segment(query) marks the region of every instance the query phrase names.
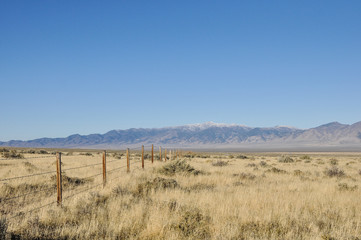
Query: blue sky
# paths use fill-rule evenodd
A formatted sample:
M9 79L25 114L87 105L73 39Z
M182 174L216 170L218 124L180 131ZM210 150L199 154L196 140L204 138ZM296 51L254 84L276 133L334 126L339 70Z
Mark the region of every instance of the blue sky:
M15 139L27 140L42 137L62 137L76 133L85 134L106 132L113 129L160 127L212 121L262 127L289 125L301 128L307 128L334 121L350 124L361 120L361 1L187 1L14 1L0 1L0 103L0 141Z

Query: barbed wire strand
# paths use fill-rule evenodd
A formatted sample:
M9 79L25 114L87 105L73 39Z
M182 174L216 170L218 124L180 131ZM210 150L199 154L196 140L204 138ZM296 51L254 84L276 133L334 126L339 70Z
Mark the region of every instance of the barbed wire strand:
M109 179L109 181L113 181L115 179L121 178L122 176L123 175Z
M84 180L89 180L87 179L93 178L104 174L102 173L97 173L99 174L92 175L83 179Z
M26 212L20 212L11 217L10 217L6 219L10 219L9 220L17 217L23 215L27 214L36 210L44 208L51 205L55 203L57 203L57 201L54 201L50 203L36 208L30 210ZM79 191L76 193L69 196L64 197L63 199L68 199L74 196L87 191L91 189L95 188L101 185L103 185L103 183L101 183L90 187L88 187L83 190Z
M47 156L35 157L30 157L24 158L26 157L22 158L0 158L0 160L4 160L15 161L27 160L32 159L41 159L46 158L55 157L55 155L51 155Z
M91 189L93 189L101 185L103 185L103 183L99 183L99 184L94 185L90 187L84 188L84 189L77 192L71 195L64 197L63 200L68 199L79 194L87 191Z
M52 201L54 202L51 202L45 205L32 209L26 212L19 212L19 213L14 215L14 216L8 218L6 218L10 220L11 219L15 218L19 216L24 215L37 210L44 208L51 205L55 203L57 203L57 201Z
M66 171L78 169L89 167L98 165L102 165L104 163L98 163L94 164L91 164L82 166L76 167L65 169L61 170L63 171L61 172ZM121 160L123 159L119 159L115 160L105 162L108 164L109 163L116 162Z
M66 171L78 169L83 168L94 166L98 165L102 165L102 163L98 163L94 164L91 164L83 166L75 167L66 169L62 169L62 171Z
M26 212L19 212L19 213L14 215L14 216L8 218L9 220L17 217L21 215L24 215L39 209L44 208L51 205L55 203L57 203L57 201L54 201L50 203L36 208L30 210ZM67 199L81 193L96 187L102 185L103 183L99 184L98 184L91 187L89 187L72 195L64 197L63 199Z
M110 174L121 169L126 167L127 166L123 166L121 167L120 167L113 169L109 171L107 171L107 175L109 173Z
M27 214L40 209L44 208L53 204L57 203L57 201L54 201L36 208L30 210L26 212L20 212L17 214L8 218L9 220L17 217L23 215ZM84 188L84 189L77 192L71 195L65 197L62 199L68 199L77 195L83 193L87 191L95 188L99 186L103 185L103 183L99 183L99 184L94 185L90 187ZM109 180L111 181L115 179L122 177L120 176L116 177ZM140 167L137 167L133 169L136 170L140 169ZM113 171L118 170L116 169L110 170ZM102 174L96 174L98 175L93 175L95 176L100 175ZM94 177L92 176L91 176L87 178ZM120 167L119 169L122 168L124 167Z
M12 199L16 199L22 197L35 194L36 193L40 192L44 192L50 189L55 189L55 186L54 186L52 187L51 187L34 191L24 194L16 196L10 198L2 199L2 201L7 201ZM108 174L110 174L126 167L127 166L123 166L121 167L120 167L107 171ZM82 179L85 180L98 176L102 175L102 173L99 173ZM75 168L65 169L63 173L65 173L65 170L71 170L81 168L79 167ZM136 170L140 169L140 167L136 167L132 170ZM139 160L137 161L132 163L137 163L141 162L141 160ZM88 167L93 165L86 165L88 166L84 166L84 167ZM69 191L75 190L77 188L74 188ZM100 165L98 164L93 164L96 165Z
M125 175L120 175L122 176L113 177L115 178L110 178L109 181L113 181L112 180L120 178L124 176ZM130 169L130 171L133 170L137 170L141 168L139 167L135 167L134 169Z
M0 179L0 182L8 181L16 179L25 178L31 177L34 176L44 175L52 173L56 173L56 171L51 171L49 172L45 172L34 174L21 176L15 177L10 178Z
M44 192L50 189L54 189L55 191L56 187L57 186L54 186L47 188L34 191L24 194L8 198L2 199L0 199L0 202L6 201L19 198L22 197L35 194L36 193L40 192Z
M110 163L120 161L125 159L115 159L117 160L108 161L105 163Z
M27 214L36 210L44 208L51 205L55 203L57 203L57 201L54 201L50 203L36 208L30 210L26 212L20 212L12 217L6 218L10 220L11 219L18 217L18 216ZM64 197L63 199L68 199L74 196L87 191L94 188L99 186L104 184L102 183L101 183L85 189L69 196Z

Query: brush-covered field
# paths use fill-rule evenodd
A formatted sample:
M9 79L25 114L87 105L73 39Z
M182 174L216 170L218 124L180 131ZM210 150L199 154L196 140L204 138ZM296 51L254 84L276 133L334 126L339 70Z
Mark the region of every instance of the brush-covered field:
M147 151L144 171L141 167L139 152L131 152L131 173L126 173L126 163L124 152L107 153L107 183L104 188L102 182L102 154L95 152L64 152L62 158L63 182L63 206L56 205L56 160L55 155L23 150L22 155L0 161L0 236L15 239L348 239L352 240L361 239L361 153L208 153L186 152L178 160L173 158L165 162L159 161L157 155L152 165ZM30 177L15 178L13 177L31 175Z

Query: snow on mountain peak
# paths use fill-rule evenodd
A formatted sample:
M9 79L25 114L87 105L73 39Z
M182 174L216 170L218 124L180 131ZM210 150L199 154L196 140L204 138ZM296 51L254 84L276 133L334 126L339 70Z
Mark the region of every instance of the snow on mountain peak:
M273 128L283 128L294 129L298 129L296 127L285 125L278 125Z
M184 125L184 127L188 128L190 130L202 130L213 127L233 127L237 126L242 127L248 127L244 125L235 124L217 123L213 122L209 121L211 122L206 122L202 123L192 124Z

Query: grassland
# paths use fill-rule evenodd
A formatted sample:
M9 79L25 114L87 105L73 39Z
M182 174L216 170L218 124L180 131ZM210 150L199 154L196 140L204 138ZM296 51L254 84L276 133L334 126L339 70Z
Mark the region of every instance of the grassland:
M52 173L0 182L0 210L1 216L0 231L8 237L23 239L353 239L361 239L361 206L360 201L361 153L185 153L181 160L157 161L152 164L147 158L144 171L140 168L139 153L132 154L131 173L126 173L124 168L107 174L108 184L103 188L101 174L101 165L96 165L101 162L101 154L96 152L88 153L72 152L63 154L64 184L64 199L62 207L52 203L56 200L55 167L55 155L40 154L36 153L23 153L24 159L0 160L0 179L52 171ZM121 154L109 154L107 168L111 170L125 165L125 157ZM26 193L32 195L10 199ZM94 165L84 168L72 169L85 165ZM39 209L46 204L50 205ZM32 158L41 156L45 158Z

